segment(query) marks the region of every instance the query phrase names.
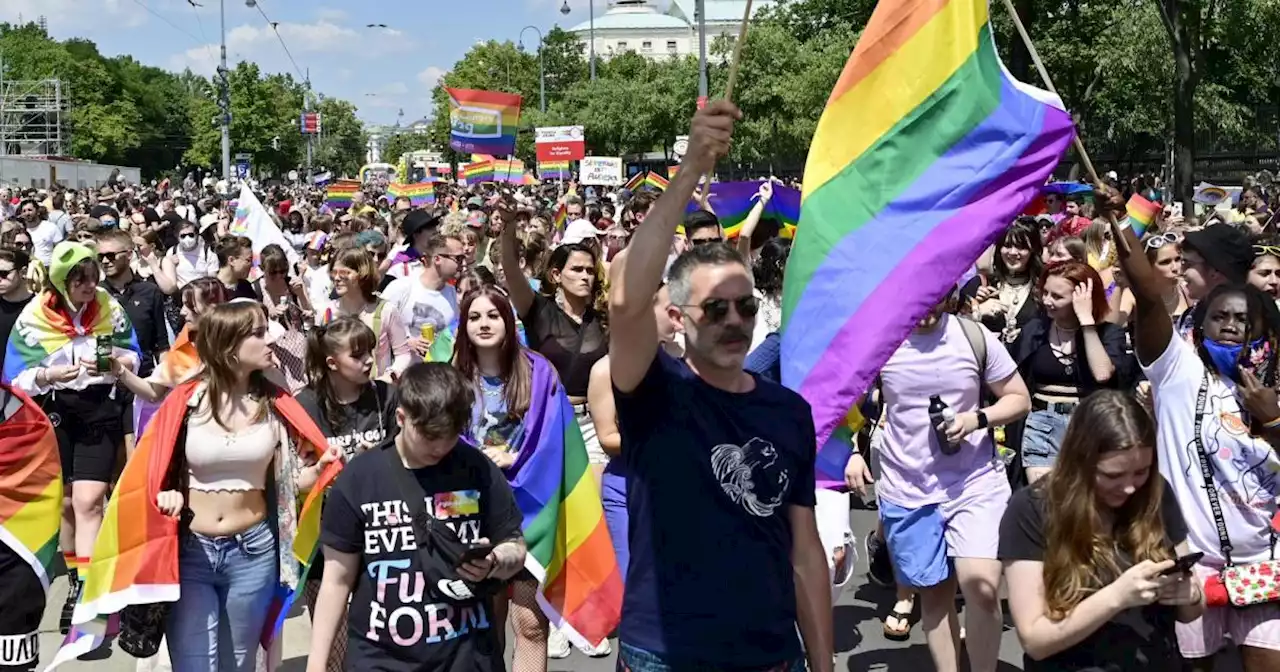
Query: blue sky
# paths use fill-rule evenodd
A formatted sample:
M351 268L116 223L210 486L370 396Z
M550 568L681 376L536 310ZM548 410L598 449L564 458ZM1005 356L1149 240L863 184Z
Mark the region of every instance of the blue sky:
M594 1L597 14L605 12L609 0L568 0L572 11L567 17L558 12L565 0L259 0L259 7L274 22L300 69L309 68L314 90L355 102L361 119L373 123L395 123L402 108L406 124L428 113L431 87L476 41L518 39L522 26L533 25L544 31L557 24L568 27L587 19L588 1ZM200 74L212 74L218 61L219 0L193 0L203 7L194 8L185 0L0 0L0 21L32 20L43 14L54 38L82 37L93 40L105 55L128 53L141 62L173 70L189 67ZM249 59L268 72L291 72L295 70L263 15L240 0L225 0L229 63ZM533 31L525 31L526 48L533 49L537 38ZM387 23L388 29L365 28L371 23Z

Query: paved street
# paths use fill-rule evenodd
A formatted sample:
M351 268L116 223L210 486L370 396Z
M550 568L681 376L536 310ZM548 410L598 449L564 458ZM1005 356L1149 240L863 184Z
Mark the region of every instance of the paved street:
M886 612L892 599L891 592L869 585L866 580L866 559L860 557L856 576L852 585L835 607L835 644L838 655L836 670L852 672L924 672L933 668L919 625L914 626L909 642L892 642L883 638L880 615ZM299 613L287 622L284 639L284 672L301 672L305 667L305 656L309 634L309 620L305 613ZM42 663L50 660L61 639L57 632L57 616L66 588L65 580L57 579L42 628L41 647ZM100 660L76 662L61 669L72 671L117 672L134 672L137 660L116 649ZM614 669L614 657L592 660L575 651L569 659L550 661L549 671L603 672ZM1007 628L1002 639L1000 672L1020 671L1022 654L1015 633ZM853 510L853 528L860 542L866 531L874 525L875 517L873 511ZM1218 672L1235 672L1240 666L1233 660L1221 660Z

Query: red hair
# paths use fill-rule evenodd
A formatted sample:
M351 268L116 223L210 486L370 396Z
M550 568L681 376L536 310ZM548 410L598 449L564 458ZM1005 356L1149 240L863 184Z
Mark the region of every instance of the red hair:
M1037 296L1043 296L1045 283L1050 277L1062 277L1071 283L1073 287L1092 280L1092 313L1096 324L1102 322L1110 312L1110 308L1106 294L1106 289L1099 273L1086 263L1070 260L1051 264L1045 268L1037 284Z

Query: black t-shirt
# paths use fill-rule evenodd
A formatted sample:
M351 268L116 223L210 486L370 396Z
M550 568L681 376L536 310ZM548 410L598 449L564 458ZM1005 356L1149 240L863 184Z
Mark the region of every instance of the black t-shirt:
M1176 608L1157 604L1123 611L1078 644L1045 660L1037 661L1024 655L1024 672L1125 672L1138 669L1165 670L1181 670L1181 661L1175 633ZM1031 486L1013 494L1000 524L999 541L999 558L1003 561L1025 560L1043 562L1046 540L1043 494L1043 487ZM1187 529L1172 489L1164 479L1155 474L1164 489L1161 512L1169 549L1187 538ZM1120 571L1126 570L1133 564L1122 557Z
M541 294L535 294L535 299L527 313L519 317L525 328L529 347L549 360L565 386L566 394L572 397L586 397L591 367L608 353L608 338L601 318L592 307L588 309L581 324L569 317L554 300Z
M228 300L243 298L254 300L256 302L261 302L251 282L246 279L244 279L231 286L224 285L229 294Z
M504 665L498 638L503 624L495 621L487 598L458 601L445 598L438 587L428 584L403 496L395 489L396 477L383 450L396 450L391 440L347 463L328 494L322 517L321 544L342 552L360 555L360 566L349 609L347 669L383 672L414 672L426 670L502 672ZM463 543L470 544L483 537L495 544L521 537L521 519L512 491L500 469L478 450L460 441L438 465L412 471L428 497L425 511L451 528Z
M17 319L25 306L30 302L34 294L25 300L17 302L10 302L0 297L0 335L2 339L0 347L0 371L3 371L4 362L8 340Z
M716 389L696 376L685 363L659 352L641 384L631 393L614 392L627 477L630 557L620 633L621 641L676 663L731 667L766 667L799 657L801 649L796 630L796 605L789 506L815 506L815 433L809 405L795 392L757 377L754 390L738 394Z
M331 425L316 391L310 387L301 390L296 398L329 441L329 446L342 450L345 460L349 461L362 452L361 445L375 446L399 433L394 413L398 404L396 390L383 380L374 380L364 391L354 404L341 406L336 415L337 427Z

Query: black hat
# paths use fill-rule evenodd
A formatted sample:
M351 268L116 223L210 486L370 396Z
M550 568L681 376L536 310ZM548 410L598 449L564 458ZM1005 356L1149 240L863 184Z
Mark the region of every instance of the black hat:
M440 216L424 210L411 210L405 217L401 224L401 229L405 237L406 242L411 244L414 236L423 229L432 228L438 225Z
M1248 236L1240 229L1227 224L1215 224L1201 230L1187 232L1184 237L1183 246L1200 254L1204 259L1206 264L1226 276L1231 283L1244 283L1254 260L1252 247Z

